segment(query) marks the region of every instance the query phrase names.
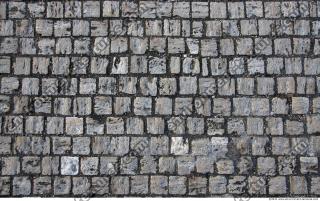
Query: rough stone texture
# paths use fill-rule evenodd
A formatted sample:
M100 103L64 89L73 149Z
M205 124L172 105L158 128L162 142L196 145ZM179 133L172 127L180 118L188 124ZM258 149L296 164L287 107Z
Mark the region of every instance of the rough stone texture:
M276 1L227 1L216 0L204 1L162 1L70 0L31 1L1 0L0 5L0 196L84 197L127 196L188 196L279 197L320 196L319 158L320 154L320 1Z

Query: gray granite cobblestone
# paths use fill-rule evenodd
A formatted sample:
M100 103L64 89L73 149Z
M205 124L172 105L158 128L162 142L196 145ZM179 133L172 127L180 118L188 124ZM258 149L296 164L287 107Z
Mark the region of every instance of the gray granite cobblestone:
M67 1L34 1L2 0L0 7L0 197L25 197L30 196L53 197L159 196L166 197L258 197L315 197L319 195L320 93L320 1L263 1L259 0L249 1L117 1L113 0Z

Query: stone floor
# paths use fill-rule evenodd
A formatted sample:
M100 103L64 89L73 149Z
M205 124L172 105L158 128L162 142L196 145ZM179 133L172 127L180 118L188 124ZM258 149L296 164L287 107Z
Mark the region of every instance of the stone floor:
M320 1L284 1L280 0L248 1L113 1L104 0L78 1L2 1L0 3L0 182L0 196L66 196L73 197L138 196L265 197L287 197L320 196L319 160L320 144Z

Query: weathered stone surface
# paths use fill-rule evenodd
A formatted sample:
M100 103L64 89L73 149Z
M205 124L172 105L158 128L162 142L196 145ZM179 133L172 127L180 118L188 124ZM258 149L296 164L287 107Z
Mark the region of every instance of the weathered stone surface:
M71 191L71 177L55 177L54 182L54 194L59 195L66 195L70 193Z
M112 0L64 1L52 0L47 2L35 1L1 0L0 8L0 196L80 197L133 196L207 197L211 196L246 197L267 196L286 197L319 195L320 185L319 173L320 91L320 22L320 3L316 1L217 1L118 1Z
M77 157L66 157L66 156L61 158L61 174L64 175L77 175L79 171L79 158Z
M27 177L15 177L12 182L13 189L12 190L12 195L15 196L27 196L31 194L31 180Z

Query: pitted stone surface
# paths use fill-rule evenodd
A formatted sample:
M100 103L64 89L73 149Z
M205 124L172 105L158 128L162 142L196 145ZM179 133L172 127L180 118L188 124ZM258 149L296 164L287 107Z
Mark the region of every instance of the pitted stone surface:
M320 1L279 1L214 1L182 1L70 0L36 1L2 0L0 7L0 196L84 197L127 196L216 196L252 197L289 196L319 196L320 188L319 164L320 148L320 39Z

